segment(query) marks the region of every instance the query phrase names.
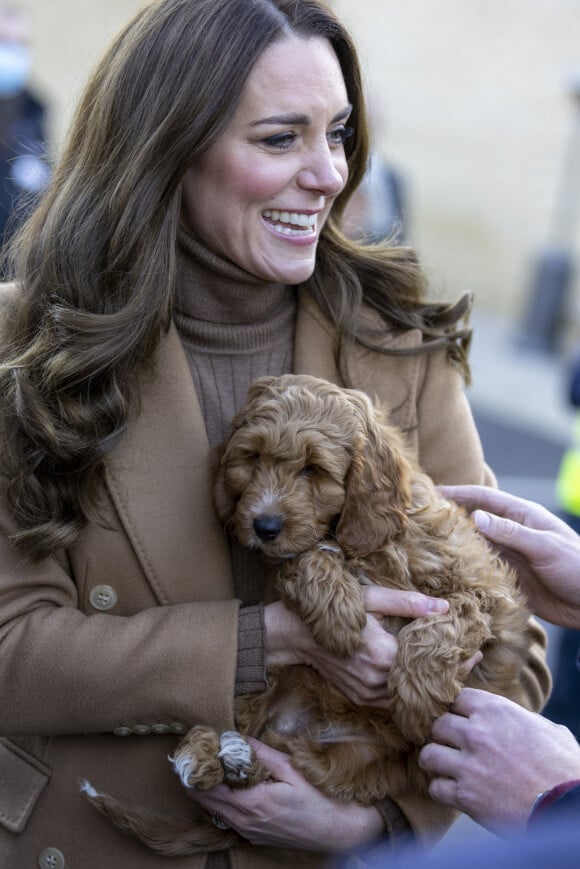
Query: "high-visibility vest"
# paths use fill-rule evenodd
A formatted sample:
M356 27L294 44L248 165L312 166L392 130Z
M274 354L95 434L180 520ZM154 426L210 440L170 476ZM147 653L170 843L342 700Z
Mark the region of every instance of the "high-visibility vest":
M561 508L571 515L580 517L580 414L575 422L573 443L565 451L562 457L556 480L556 497Z

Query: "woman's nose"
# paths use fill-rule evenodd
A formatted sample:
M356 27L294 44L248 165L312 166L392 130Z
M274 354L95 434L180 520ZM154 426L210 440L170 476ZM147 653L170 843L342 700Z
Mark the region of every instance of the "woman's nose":
M306 189L315 190L325 196L336 195L341 192L345 185L348 171L345 154L332 151L326 143L323 147L310 153L298 177L298 184Z

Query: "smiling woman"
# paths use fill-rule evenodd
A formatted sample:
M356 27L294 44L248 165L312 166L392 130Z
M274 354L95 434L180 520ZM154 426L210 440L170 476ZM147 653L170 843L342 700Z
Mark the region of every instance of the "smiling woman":
M336 197L344 188L348 175L344 141L350 129L345 126L351 110L340 65L331 44L327 40L290 36L269 46L257 61L232 119L226 129L186 173L183 184L185 211L190 228L210 249L262 279L295 285L309 279L314 270L319 237ZM287 75L293 69L301 69L301 76Z
M144 6L115 39L89 80L49 187L9 251L8 266L16 281L1 288L0 433L0 852L10 866L66 864L91 869L152 869L167 862L112 826L89 806L78 780L171 817L204 818L236 829L246 847L174 860L175 867L275 867L279 848L301 849L301 866L321 866L329 854L387 835L392 846L413 836L435 838L447 828L453 813L418 795L365 806L324 796L276 750L254 743L275 780L235 794L224 785L187 795L167 762L177 735L202 722L222 733L233 728L234 698L266 689L269 668L300 663L315 668L359 706L371 705L389 715L389 674L397 653L397 639L384 631L377 616L419 617L439 611L431 598L375 587L363 589L368 618L358 651L345 660L319 647L297 615L272 599L269 570L257 555L228 540L211 507L213 447L225 438L251 383L264 374L307 373L372 393L388 407L421 465L437 483L492 482L463 390L469 340L467 296L454 304L430 302L414 251L387 243L368 247L345 239L340 216L367 168L368 134L357 53L350 36L324 0L154 0ZM522 679L529 708L539 709L548 688L542 633L536 625Z

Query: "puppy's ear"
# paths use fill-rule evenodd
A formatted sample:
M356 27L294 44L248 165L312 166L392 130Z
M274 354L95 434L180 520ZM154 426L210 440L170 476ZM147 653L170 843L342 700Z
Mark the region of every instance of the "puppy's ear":
M353 454L346 480L344 506L339 519L336 532L337 541L348 556L367 554L396 539L404 532L408 523L407 511L411 501L411 465L405 455L401 436L394 428L383 421L366 395L355 392L349 395L361 423L353 450Z

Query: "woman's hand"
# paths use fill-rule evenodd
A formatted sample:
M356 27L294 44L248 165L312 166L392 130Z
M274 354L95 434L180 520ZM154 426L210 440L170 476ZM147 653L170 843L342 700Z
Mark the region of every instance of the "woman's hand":
M293 768L287 755L253 739L249 739L263 765L271 771L274 781L256 785L247 789L233 790L224 784L207 791L188 790L189 797L210 813L219 812L233 829L254 845L269 846L337 853L360 846L379 836L384 830L382 818L376 809L331 799L309 784L299 771Z
M443 495L473 511L472 516L482 534L499 547L502 555L517 571L521 587L528 599L531 608L539 617L558 625L580 629L580 537L564 522L540 505L491 488L476 486L454 486L440 488Z
M327 679L347 696L353 703L387 709L388 675L396 658L398 646L396 638L382 627L379 619L387 615L414 618L447 612L449 606L446 601L417 593L373 586L364 588L365 607L368 613L366 625L363 630L359 648L348 658L344 659L331 655L315 643L307 627L298 616L287 610L281 602L267 605L265 609L267 666L276 666L305 663L315 668L323 678Z
M525 827L537 795L563 782L580 778L580 747L569 730L525 709L509 700L482 690L466 688L460 692L450 711L434 722L431 742L423 748L419 757L420 766L433 777L429 794L435 799L470 815L477 823L497 833Z

